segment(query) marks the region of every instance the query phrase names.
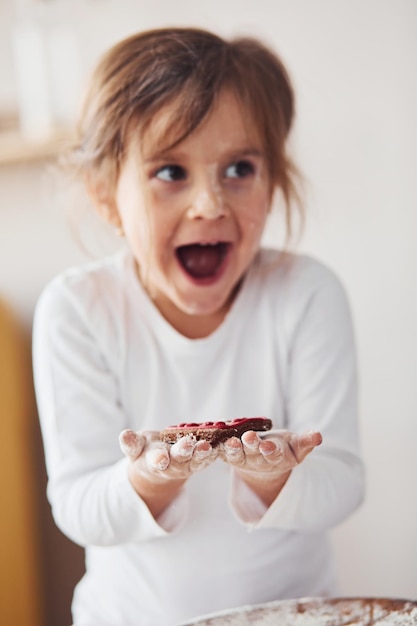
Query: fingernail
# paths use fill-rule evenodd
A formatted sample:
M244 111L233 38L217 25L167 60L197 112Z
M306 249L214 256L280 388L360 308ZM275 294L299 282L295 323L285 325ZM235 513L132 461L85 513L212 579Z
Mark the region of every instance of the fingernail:
M264 456L267 456L276 453L280 454L279 453L281 452L280 448L276 445L276 443L272 441L266 440L261 443L259 447L261 452Z

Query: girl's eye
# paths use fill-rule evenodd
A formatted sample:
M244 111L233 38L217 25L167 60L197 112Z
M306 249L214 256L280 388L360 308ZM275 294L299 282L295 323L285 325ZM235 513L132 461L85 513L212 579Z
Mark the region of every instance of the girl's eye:
M173 182L183 180L186 178L186 173L183 167L176 165L165 165L159 169L155 174L155 177L163 181L169 182Z
M244 178L253 175L255 171L254 165L250 161L242 160L228 166L225 171L225 178Z

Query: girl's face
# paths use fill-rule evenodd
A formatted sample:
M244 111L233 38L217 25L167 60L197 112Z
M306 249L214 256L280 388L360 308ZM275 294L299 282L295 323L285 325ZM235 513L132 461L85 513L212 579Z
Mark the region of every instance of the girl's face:
M159 139L171 121L171 107L166 107L156 116L139 145L139 137L132 133L126 157L121 168L115 195L116 207L127 241L136 260L140 279L161 313L177 330L190 337L202 337L213 331L221 322L235 297L240 281L257 253L270 206L271 188L263 146L257 134L242 113L241 107L232 93L225 91L209 116L192 134L174 148L166 150Z

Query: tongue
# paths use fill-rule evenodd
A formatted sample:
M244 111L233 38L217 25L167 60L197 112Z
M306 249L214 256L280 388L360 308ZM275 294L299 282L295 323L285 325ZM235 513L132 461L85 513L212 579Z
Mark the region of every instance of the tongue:
M191 276L195 278L206 278L214 275L222 262L225 254L226 249L224 244L206 245L193 244L191 245L183 246L178 249L178 256L182 265Z

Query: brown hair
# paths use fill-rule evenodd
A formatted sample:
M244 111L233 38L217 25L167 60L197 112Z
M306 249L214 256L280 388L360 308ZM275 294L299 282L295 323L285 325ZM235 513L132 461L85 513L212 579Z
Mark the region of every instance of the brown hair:
M294 93L287 71L278 56L256 39L240 37L227 41L212 33L197 28L163 28L133 35L112 47L102 58L94 72L80 116L75 144L68 157L76 172L93 179L105 180L109 191L113 192L128 141L128 133L133 121L142 137L156 112L168 104L174 107L171 128L167 129L167 137L175 133L174 146L193 132L212 109L224 87L232 90L248 113L263 142L272 186L281 190L285 202L287 237L291 235L292 201L298 199L295 182L297 172L286 152L286 143L294 117Z

